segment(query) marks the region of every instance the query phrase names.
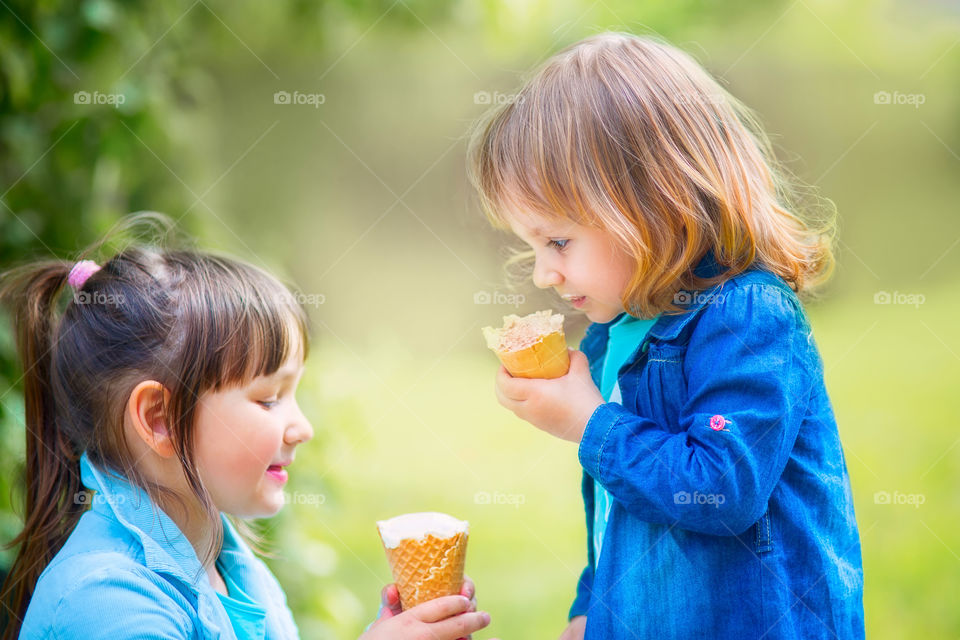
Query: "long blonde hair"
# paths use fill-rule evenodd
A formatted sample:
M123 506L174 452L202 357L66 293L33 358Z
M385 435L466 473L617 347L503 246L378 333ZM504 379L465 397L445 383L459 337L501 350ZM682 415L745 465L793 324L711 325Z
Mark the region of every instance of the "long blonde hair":
M704 289L758 264L781 276L796 292L807 292L828 278L833 268L834 215L813 223L794 213L796 194L754 115L683 51L653 38L606 32L574 44L546 62L510 103L496 109L478 125L470 144L469 173L487 216L496 227L508 228L509 215L521 212L568 220L609 230L635 260L636 270L623 295L624 308L644 317L681 309L672 302L676 291ZM709 249L726 272L714 278L698 278L692 270Z

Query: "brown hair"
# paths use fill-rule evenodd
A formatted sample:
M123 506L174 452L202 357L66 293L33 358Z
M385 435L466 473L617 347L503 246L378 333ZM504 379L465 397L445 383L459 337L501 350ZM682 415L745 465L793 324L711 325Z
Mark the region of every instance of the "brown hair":
M796 292L807 291L830 276L834 262L831 246L834 229L832 214L818 225L793 213L795 195L754 115L727 92L687 54L653 38L606 32L583 40L549 59L512 101L495 110L479 124L471 140L469 174L492 224L505 229L512 214L529 213L603 228L612 233L637 264L622 300L625 309L647 316L680 309L671 300L679 289L705 289L758 263L782 277ZM698 278L692 269L709 250L728 271L715 278Z
M15 639L39 575L65 542L90 502L80 481L79 458L85 450L93 463L120 473L149 493L156 503L160 497L183 499L164 488L147 482L138 471L124 437L122 425L125 404L133 388L142 380L159 380L170 393L164 412L175 450L194 497L209 516L215 540L202 561L215 557L223 540L219 513L203 486L193 456L194 425L198 396L274 372L298 348L305 359L308 347L307 316L286 287L267 273L243 262L193 250L134 244L114 254L62 305L60 299L73 263L54 260L27 265L0 275L0 300L12 314L23 375L26 428L26 506L23 530L10 544L20 547L1 594L11 617L2 637ZM123 227L135 228L143 223L172 227L166 216L142 214L127 220Z

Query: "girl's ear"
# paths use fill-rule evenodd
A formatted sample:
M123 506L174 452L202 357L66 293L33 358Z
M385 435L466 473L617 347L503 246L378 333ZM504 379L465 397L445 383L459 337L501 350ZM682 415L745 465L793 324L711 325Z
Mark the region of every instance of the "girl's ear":
M159 382L151 380L141 382L134 388L129 397L127 409L127 417L132 425L135 432L155 453L164 458L171 458L175 453L173 445L166 422L166 417L164 409L170 398L170 392Z

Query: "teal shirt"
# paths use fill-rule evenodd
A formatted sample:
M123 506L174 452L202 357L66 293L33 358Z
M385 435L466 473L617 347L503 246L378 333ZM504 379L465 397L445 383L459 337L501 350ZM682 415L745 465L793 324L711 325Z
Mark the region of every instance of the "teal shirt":
M229 572L218 564L221 575L227 587L228 596L217 592L217 596L223 605L232 625L235 635L239 638L265 638L266 610L258 605L254 601L241 587Z
M635 352L657 319L640 319L625 313L610 327L607 350L603 362L600 391L605 401L620 403L621 397L617 377L619 370ZM611 495L595 479L594 486L595 508L594 513L593 542L596 562L599 561L603 538L613 499Z

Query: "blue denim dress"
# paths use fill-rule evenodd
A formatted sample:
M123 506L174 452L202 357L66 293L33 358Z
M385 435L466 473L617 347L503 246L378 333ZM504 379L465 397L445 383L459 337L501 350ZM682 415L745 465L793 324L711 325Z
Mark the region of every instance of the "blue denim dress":
M708 637L713 640L863 638L863 575L860 544L847 469L833 411L824 384L822 363L800 301L784 281L766 270L752 269L706 291L684 294L685 314L662 315L618 374L622 403L601 404L589 420L579 450L588 537L587 560L569 616L587 615L586 640L625 638L668 640ZM593 553L594 480L614 497L598 563ZM598 386L610 324L592 324L581 344ZM695 270L701 276L717 275L722 269L709 253Z

